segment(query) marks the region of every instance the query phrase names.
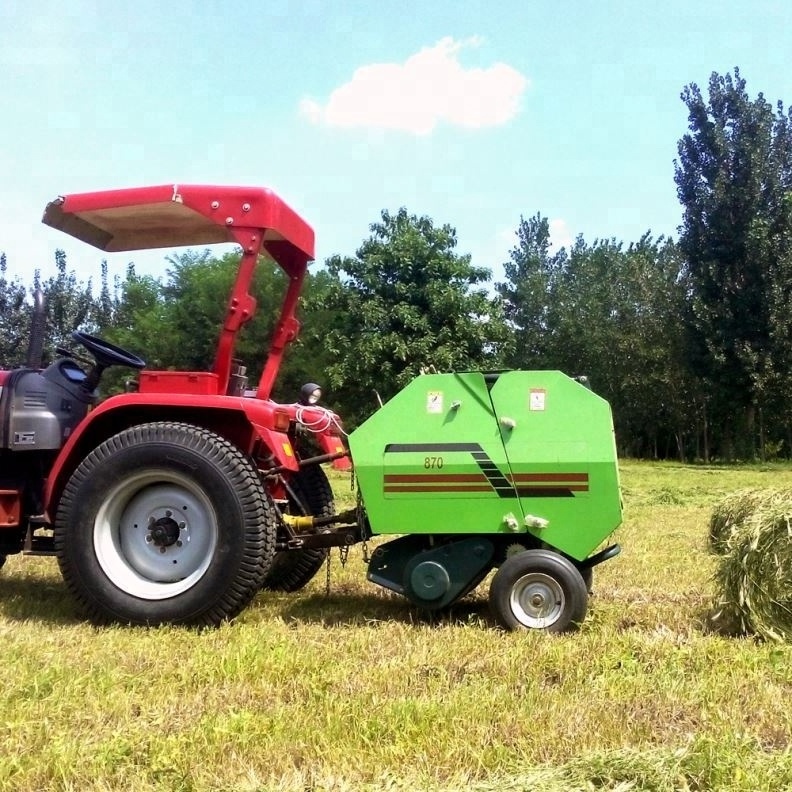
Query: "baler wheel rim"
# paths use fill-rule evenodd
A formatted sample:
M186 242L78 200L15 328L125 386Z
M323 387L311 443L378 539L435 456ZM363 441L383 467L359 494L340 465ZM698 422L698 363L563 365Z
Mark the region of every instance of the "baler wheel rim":
M554 577L541 572L529 572L521 577L513 584L510 594L510 607L519 621L529 627L536 629L543 629L555 623L563 613L566 603L566 599L563 588Z
M585 617L588 601L587 587L580 572L571 561L552 550L532 549L509 556L500 567L493 578L489 596L491 608L499 624L509 630L541 630L554 633L575 629Z

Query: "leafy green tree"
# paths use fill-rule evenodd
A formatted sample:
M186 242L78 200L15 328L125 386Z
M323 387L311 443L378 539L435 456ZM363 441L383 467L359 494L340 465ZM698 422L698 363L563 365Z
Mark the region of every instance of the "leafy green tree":
M504 264L506 282L496 283L496 290L504 302L505 315L514 332L514 345L506 362L513 368L532 368L547 367L551 361L552 340L553 330L551 323L553 293L556 282L567 262L567 255L564 249L552 254L548 219L538 213L527 220L522 216L516 232L517 244L510 252L510 260Z
M676 456L682 460L692 454L691 441L695 426L689 409L692 391L691 381L685 365L682 317L685 303L685 293L679 280L681 257L677 246L672 240L654 240L648 232L637 242L620 251L611 274L613 297L609 315L603 319L609 331L610 343L616 351L615 365L619 379L616 423L623 453L631 456L661 458Z
M343 413L346 406L339 402L339 395L331 386L328 373L334 359L329 347L328 337L337 321L340 312L331 304L330 295L337 288L337 278L324 267L309 273L304 285L299 315L302 326L299 336L288 352L285 365L279 377L279 385L277 389L284 401L293 401L303 384L315 382L323 386L324 392L323 403Z
M30 309L26 302L27 288L18 278L10 279L7 270L7 261L5 253L0 253L0 367L11 368L21 365L25 362L28 345L30 322Z
M70 334L75 330L82 330L88 332L95 332L97 315L96 303L93 296L91 279L85 282L80 281L73 270L67 270L67 261L65 251L58 249L55 253L56 274L42 281L38 270L34 274L33 290L40 289L44 295L47 313L47 327L45 349L47 354L52 355L57 347L71 349L74 345Z
M456 232L450 225L436 226L429 217L411 215L403 208L394 214L383 210L380 221L370 226L371 234L353 257L334 256L326 262L328 271L335 279L322 297L324 308L332 314L332 326L325 336L328 359L327 379L352 422L374 411L376 394L387 400L426 366L445 371L499 366L509 336L500 301L489 296L485 287L490 271L471 264L469 256L456 254Z
M790 349L789 306L792 242L792 116L779 102L774 110L761 93L751 100L738 68L732 74L710 76L707 99L696 84L687 85L681 96L688 109L689 131L679 142L675 178L684 213L680 245L685 257L685 284L690 296L688 319L690 361L698 372L715 452L725 457L754 455L758 440L764 441L763 413L778 433L781 423L789 424L789 411L783 419L778 413L779 405L788 403Z
M569 250L569 256L553 287L549 309L550 322L554 329L551 351L551 366L560 368L571 376L583 375L587 377L594 390L610 401L618 422L622 423L620 435L625 436L623 406L628 400L625 390L625 378L635 350L630 339L624 337L624 326L630 318L628 283L625 278L626 261L622 245L614 240L598 240L589 246L581 236Z

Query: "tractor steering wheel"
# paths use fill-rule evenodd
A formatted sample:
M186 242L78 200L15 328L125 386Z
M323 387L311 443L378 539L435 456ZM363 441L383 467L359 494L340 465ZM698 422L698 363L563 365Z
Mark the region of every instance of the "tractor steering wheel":
M103 369L112 365L118 365L135 369L143 369L146 365L143 359L115 345L91 335L80 331L73 331L71 337L86 348L95 358L97 366Z

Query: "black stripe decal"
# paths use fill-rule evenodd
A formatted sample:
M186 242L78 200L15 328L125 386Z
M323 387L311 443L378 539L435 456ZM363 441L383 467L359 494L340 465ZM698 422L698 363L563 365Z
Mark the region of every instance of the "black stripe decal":
M554 498L562 498L574 497L574 493L570 489L562 487L541 487L517 488L517 496L527 498L535 497Z
M514 487L497 466L482 449L471 453L480 469L484 474L500 498L514 498L517 494Z
M426 453L430 452L441 453L461 452L476 453L482 450L480 445L475 443L420 443L416 444L389 444L385 446L385 453Z

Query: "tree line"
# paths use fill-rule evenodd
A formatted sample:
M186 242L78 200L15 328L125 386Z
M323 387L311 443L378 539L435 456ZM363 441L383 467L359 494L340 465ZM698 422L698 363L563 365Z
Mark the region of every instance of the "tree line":
M778 101L774 107L760 94L751 98L738 68L732 73L711 76L705 93L693 83L680 94L688 114L687 132L679 140L674 176L682 211L678 241L647 233L634 242L579 237L567 248L552 248L548 220L539 212L520 218L502 280L493 283L491 272L458 253L455 228L406 211L383 211L354 255L333 256L308 274L301 311L302 333L286 358L275 397L292 402L305 381L322 383L329 403L355 426L427 366L440 371L551 368L588 377L592 388L612 404L619 452L626 456L691 460L772 458L792 455L792 317L792 114ZM150 368L203 369L210 366L239 257L190 250L168 257L165 277L140 276L130 264L125 276L110 283L105 264L97 288L70 272L63 252L56 253L56 275L43 281L37 273L31 285L9 276L5 255L0 258L0 358L6 366L23 364L30 324L29 295L38 287L48 299L47 349L70 346L69 333L76 328L94 332L145 357ZM260 310L242 334L237 351L255 383L276 318L286 278L277 267L260 266L252 288Z

